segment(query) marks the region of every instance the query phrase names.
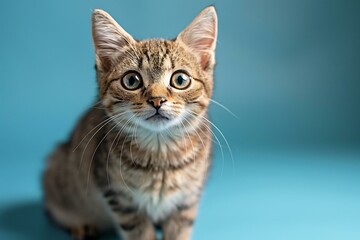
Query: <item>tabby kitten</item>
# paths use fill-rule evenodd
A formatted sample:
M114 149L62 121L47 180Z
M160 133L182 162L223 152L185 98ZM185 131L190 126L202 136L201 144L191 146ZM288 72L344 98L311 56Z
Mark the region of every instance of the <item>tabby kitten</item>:
M81 119L68 141L59 146L50 157L43 180L46 208L57 223L69 229L75 239L85 239L107 229L115 227L124 240L156 240L155 225L161 227L163 240L184 240L190 238L193 223L196 216L200 196L210 164L211 132L207 116L207 111L213 87L213 72L215 61L214 53L217 34L217 17L214 7L207 7L174 40L152 39L137 41L121 28L109 14L101 10L94 10L92 18L92 32L95 49L96 66L99 94L99 101Z

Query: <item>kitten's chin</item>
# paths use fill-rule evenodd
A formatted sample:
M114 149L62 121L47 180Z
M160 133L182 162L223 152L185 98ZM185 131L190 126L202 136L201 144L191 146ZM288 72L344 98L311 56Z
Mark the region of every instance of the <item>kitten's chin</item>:
M160 132L168 129L174 126L179 124L180 122L179 118L170 119L164 116L158 115L154 115L152 116L147 118L139 121L139 125L144 128L151 131L156 132Z

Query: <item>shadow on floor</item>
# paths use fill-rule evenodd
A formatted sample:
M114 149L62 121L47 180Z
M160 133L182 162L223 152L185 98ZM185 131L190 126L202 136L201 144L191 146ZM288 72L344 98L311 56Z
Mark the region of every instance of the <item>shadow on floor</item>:
M26 202L20 203L4 206L0 208L0 232L5 234L10 237L5 239L30 240L69 240L70 238L69 234L63 229L56 225L47 215L44 210L42 203L39 201L34 201L32 202ZM119 239L112 233L107 233L106 235L101 237L101 239L106 240L110 240Z
M8 207L3 206L0 210L0 227L1 231L11 236L11 239L43 240L63 240L70 239L66 232L54 225L49 219L46 215L41 202L37 202L25 202L6 206Z

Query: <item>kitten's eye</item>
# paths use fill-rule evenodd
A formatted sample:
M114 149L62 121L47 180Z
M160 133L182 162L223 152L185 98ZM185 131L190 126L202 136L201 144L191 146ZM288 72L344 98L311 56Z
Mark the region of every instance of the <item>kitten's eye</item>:
M142 84L142 79L140 74L134 71L133 71L126 73L123 78L122 77L121 83L124 88L128 90L135 90L141 87L143 83Z
M187 74L183 72L175 72L172 76L171 78L170 85L175 88L182 90L186 89L190 85L191 81L191 77Z

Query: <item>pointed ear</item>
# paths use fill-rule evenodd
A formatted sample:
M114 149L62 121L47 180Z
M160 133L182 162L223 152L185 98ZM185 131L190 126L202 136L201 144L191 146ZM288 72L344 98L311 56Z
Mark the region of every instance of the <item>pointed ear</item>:
M182 42L191 49L198 59L204 71L215 63L215 51L217 35L217 15L214 7L210 6L201 11L197 17L178 35L177 40Z
M124 48L136 42L110 15L106 12L97 8L93 13L92 18L92 33L95 50L97 67L101 70L107 71L112 66L114 62L119 56L125 52Z

